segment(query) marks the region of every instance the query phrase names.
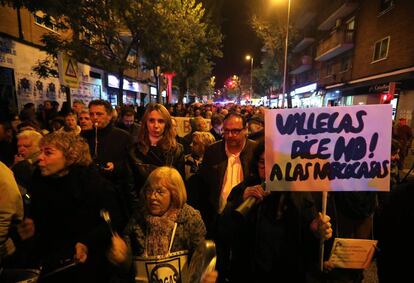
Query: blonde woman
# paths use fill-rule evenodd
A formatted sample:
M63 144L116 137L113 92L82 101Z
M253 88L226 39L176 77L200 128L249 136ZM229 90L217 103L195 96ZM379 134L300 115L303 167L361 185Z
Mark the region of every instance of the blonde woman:
M187 196L183 180L176 169L169 167L159 167L151 172L141 192L142 208L134 214L125 230L123 239L116 234L112 239L112 246L108 254L110 261L119 266L124 266L134 274L135 282L166 282L174 278L174 282L199 282L201 268L189 268L198 271L194 274L188 274L189 261L198 251L198 246L204 242L206 231L200 212L186 204ZM203 282L215 282L216 272L209 280Z
M80 137L72 133L60 132L55 132L44 137L40 142L40 154L38 158L38 167L35 171L30 189L32 193L30 214L19 227L20 237L25 240L33 237L36 248L32 256L43 265L42 271L46 273L59 267L63 261L72 260L78 263L76 267L57 274L50 278L51 282L108 282L110 277L104 266L104 254L111 237L109 230L100 216L102 207L110 211L116 228L119 217L119 211L116 203L114 202L117 198L111 186L91 165L92 161L87 143Z
M180 172L181 176L184 176L184 153L182 145L176 142L174 129L173 129L171 116L167 109L162 104L153 103L148 105L141 121L141 127L138 136L138 143L133 153L133 159L135 167L136 183L137 189L140 190L146 179L151 171L160 166L170 166L175 168Z
M199 167L202 161L204 154L206 148L210 145L216 141L214 137L210 132L197 131L192 134L192 141L190 145L191 147L191 153L185 156L185 176L187 181L192 175L198 172Z

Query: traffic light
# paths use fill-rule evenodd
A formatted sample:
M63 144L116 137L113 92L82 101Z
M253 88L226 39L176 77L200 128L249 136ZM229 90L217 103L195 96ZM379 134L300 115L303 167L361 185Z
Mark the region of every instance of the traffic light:
M382 94L381 97L381 104L390 104L394 97L394 95L390 93L384 93L386 94Z

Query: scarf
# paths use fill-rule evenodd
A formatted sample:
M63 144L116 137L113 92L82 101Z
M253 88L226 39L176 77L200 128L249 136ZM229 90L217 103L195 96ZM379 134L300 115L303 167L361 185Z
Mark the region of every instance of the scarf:
M148 230L146 240L146 251L148 256L163 256L167 255L172 234L173 228L178 216L180 209L171 209L161 216L157 216L147 215L146 219L148 226Z

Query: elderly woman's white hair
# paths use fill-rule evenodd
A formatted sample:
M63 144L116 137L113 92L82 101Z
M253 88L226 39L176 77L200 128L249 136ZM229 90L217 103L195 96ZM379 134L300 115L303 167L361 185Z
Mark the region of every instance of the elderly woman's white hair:
M36 145L37 149L39 147L39 143L43 136L38 132L34 130L25 130L17 134L17 138L19 139L22 138L26 138L30 139L32 143Z
M183 207L187 200L187 195L185 185L183 180L179 172L175 168L166 166L162 166L157 168L151 172L146 181L144 188L141 192L145 192L145 189L152 186L161 184L161 185L169 190L171 194L171 207L179 209Z

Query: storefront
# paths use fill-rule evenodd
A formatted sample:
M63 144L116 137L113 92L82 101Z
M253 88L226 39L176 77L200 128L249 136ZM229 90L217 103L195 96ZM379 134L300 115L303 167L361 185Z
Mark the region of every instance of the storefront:
M356 87L344 89L342 92L344 105L352 105L375 104L390 103L393 107L392 114L392 118L395 119L397 115L397 109L399 108L400 100L402 89L402 82L388 82L384 83L372 84Z
M123 104L128 105L135 105L133 106L141 105L141 103L145 103L145 99L149 92L149 88L148 85L139 82L128 78L124 78L123 83ZM107 74L107 87L108 85L107 94L107 100L114 106L118 105L117 97L118 97L119 84L119 80L116 75Z
M150 98L148 102L146 103L153 102L157 102L157 88L155 86L151 85L149 86L150 90Z
M318 84L314 83L312 84L306 85L299 88L294 89L290 94L292 99L292 107L303 108L318 107L322 107L323 105L323 91L318 90L316 85Z

